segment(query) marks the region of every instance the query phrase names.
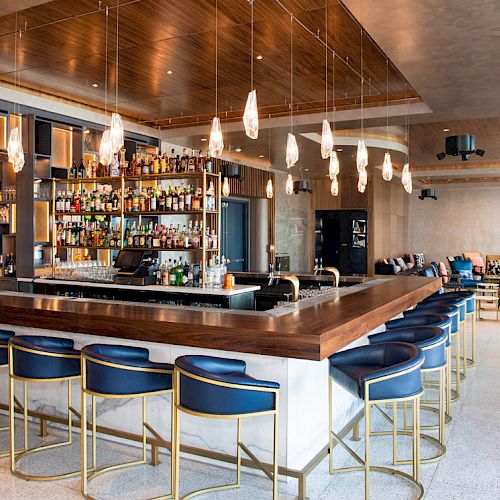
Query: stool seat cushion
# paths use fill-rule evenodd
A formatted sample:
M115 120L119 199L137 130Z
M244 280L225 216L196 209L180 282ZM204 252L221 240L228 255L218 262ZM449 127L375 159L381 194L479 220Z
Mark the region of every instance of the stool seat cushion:
M82 354L86 359L86 388L95 393L107 395L136 395L163 391L172 389L172 373L174 368L172 364L149 361L149 351L144 348L120 345L93 344L82 348ZM102 363L92 362L92 360L101 361ZM127 367L135 369L127 369Z
M8 350L7 348L9 339L15 335L15 332L6 330L0 330L0 365L4 365L8 364Z
M442 294L442 297L445 298L453 297L464 298L466 301L466 313L473 313L475 310L475 302L476 292L472 290L462 290L455 292L447 292Z
M44 336L14 336L9 339L9 344L13 346L13 374L19 377L35 379L52 379L74 377L80 375L80 352L74 349L74 343L72 339Z
M280 386L277 382L256 379L246 374L246 365L245 361L207 356L189 355L177 358L175 363L178 368L192 375L216 382L216 384L196 379L181 373L180 380L180 404L185 408L194 412L211 415L233 415L255 413L274 410L276 401L274 392L265 390L279 390ZM248 386L248 390L232 386L238 386Z
M401 328L415 326L433 326L450 330L452 322L451 318L443 314L425 313L426 314L417 315L410 317L399 318L387 322L385 325L387 329Z
M465 297L457 296L447 296L447 294L443 294L439 297L429 297L422 302L422 304L432 303L436 302L441 303L447 303L454 306L458 307L460 312L459 317L460 315L460 321L463 321L465 319L466 309L467 308L466 304L467 300Z
M424 353L425 360L421 370L438 368L444 366L446 362L445 347L448 344L449 338L448 332L442 328L429 326L418 326L389 330L388 331L368 336L370 344L377 344L385 342L404 342L413 344L422 349Z
M421 349L412 344L396 342L385 343L363 346L336 353L329 358L330 366L330 376L343 387L354 395L364 399L365 395L366 383L370 382L369 392L368 394L369 400L394 399L409 397L420 393L422 389L421 374L420 368L424 360L424 355ZM393 376L392 378L376 381L387 376Z
M457 333L459 328L459 323L460 311L458 307L450 304L446 302L442 303L438 301L434 301L436 302L422 303L418 304L416 309L405 311L404 314L405 317L409 317L417 315L432 313L439 314L443 314L451 318L452 321L451 326L451 334Z

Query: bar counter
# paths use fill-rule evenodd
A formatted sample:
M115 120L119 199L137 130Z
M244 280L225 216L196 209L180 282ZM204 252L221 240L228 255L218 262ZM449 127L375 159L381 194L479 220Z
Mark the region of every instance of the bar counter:
M278 382L280 386L279 427L279 461L281 478L293 477L298 479L298 499L307 499L307 476L328 453L328 356L342 348L366 344L366 334L384 330L383 324L439 289L442 282L437 278L407 277L377 277L349 286L327 290L324 294L294 303L289 303L267 311L242 311L121 302L37 295L26 293L0 292L0 328L11 329L18 335L26 334L45 335L73 338L77 349L92 343L135 345L148 348L153 361L172 362L181 355L200 354L239 359L246 362L248 373L256 378ZM235 423L222 419L207 420L186 414L183 418L181 438L183 450L202 459L213 458L234 464L235 442ZM134 425L141 410L138 398L127 400L109 400L99 408L98 425L112 430L110 436L138 433ZM273 439L273 416L261 416L257 426L250 422L243 427L242 441L265 463L272 463ZM362 404L334 382L333 389L335 410L333 427L341 437L351 430L361 416ZM62 383L52 383L40 390L35 387L29 392L29 407L38 419L47 407L60 416L64 415L66 400ZM166 436L170 425L168 396L155 396L149 404L148 412L151 425ZM6 382L1 382L0 393L7 393ZM75 395L79 390L79 381L74 381Z

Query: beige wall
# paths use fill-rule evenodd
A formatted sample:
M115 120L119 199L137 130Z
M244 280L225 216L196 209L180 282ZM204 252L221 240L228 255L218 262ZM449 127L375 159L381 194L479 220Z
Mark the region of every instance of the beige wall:
M488 254L500 254L500 186L489 188L445 189L438 190L438 200L427 199L423 200L417 199L421 191L415 190L410 199L410 245L413 252L423 251L427 259L446 261L446 256L476 251L480 252L484 256Z

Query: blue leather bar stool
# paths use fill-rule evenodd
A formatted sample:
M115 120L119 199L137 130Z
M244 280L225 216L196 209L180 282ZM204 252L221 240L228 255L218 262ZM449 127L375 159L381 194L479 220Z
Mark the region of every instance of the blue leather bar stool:
M237 472L236 483L197 490L182 498L187 499L203 493L240 487L241 473L241 451L243 450L273 482L273 500L278 499L278 443L279 383L254 379L246 373L246 363L239 360L197 355L178 357L175 362L176 428L176 482L174 498L179 498L180 475L179 470L181 421L180 412L207 418L237 419ZM241 440L241 422L243 418L255 417L264 415L274 415L274 437L272 473L267 470Z
M50 480L66 478L80 474L79 470L57 475L41 476L29 475L16 469L17 462L27 455L58 447L72 445L72 415L79 416L72 406L72 381L80 377L80 352L74 349L74 343L71 339L43 336L15 336L10 338L8 342L9 356L9 394L10 446L10 462L11 472L15 475L30 480ZM68 415L68 436L66 441L32 448L28 447L28 383L48 383L58 381L67 381ZM16 404L22 408L24 420L24 449L19 453L14 449L15 437L15 425L14 416ZM14 384L15 380L22 381L24 385L24 401L21 406L16 400Z
M174 368L172 364L149 361L149 351L145 348L117 345L92 344L85 347L81 350L82 374L82 422L87 423L87 394L91 395L92 421L92 467L89 474L87 458L87 432L82 431L81 448L82 457L81 480L81 489L83 496L88 497L88 482L97 476L110 471L131 466L146 464L147 460L147 431L158 437L160 435L147 423L147 411L146 398L150 396L171 393L173 398L172 376ZM96 397L106 398L142 398L142 459L97 469L97 446ZM172 406L171 413L172 417L171 438L172 445L171 462L171 493L157 498L173 498L174 473L175 469L174 458L174 431L175 427L173 406L174 402L172 398Z
M329 418L330 474L337 472L365 471L365 499L369 499L370 489L370 470L398 475L410 481L419 491L419 499L423 497L424 491L419 478L420 452L420 413L419 408L420 398L423 391L422 384L421 368L424 362L424 353L416 345L394 342L363 346L336 353L329 358L330 365L329 382ZM387 403L396 404L403 402L412 402L413 412L412 426L413 448L412 459L413 471L411 476L397 469L370 465L371 406ZM356 397L364 401L365 433L365 450L364 459L352 450L333 430L333 397L332 392L333 380ZM360 465L358 466L334 469L332 452L334 439L352 455ZM392 432L396 435L396 425Z
M449 337L449 341L446 346L447 362L446 393L446 413L450 420L451 418L451 405L452 399L451 378L451 338L453 330L453 324L452 319L448 315L426 312L425 314L421 314L410 317L399 318L388 322L385 325L387 329L391 329L421 326L431 326L441 328L447 331Z
M4 330L0 330L0 368L8 367L8 343L9 339L15 335L15 332L11 331ZM0 451L0 459L9 455L9 451L3 452ZM0 432L9 430L9 426L0 428Z
M465 356L467 366L471 367L474 366L476 359L476 337L477 331L476 302L476 292L472 290L460 290L462 291L451 292L447 292L440 295L444 298L451 297L456 297L465 298L466 304L466 320L468 317L471 324L471 355L470 359Z
M439 387L438 408L438 440L427 434L421 434L421 437L431 442L436 446L438 451L432 456L421 460L422 464L441 458L446 453L445 438L445 383L447 359L446 352L446 346L449 341L449 336L447 331L437 327L418 326L405 328L388 330L368 337L370 344L378 344L386 342L403 342L413 344L420 348L424 354L424 362L421 368L423 382L426 374L438 372ZM392 425L397 427L397 406L394 402L392 420L379 408ZM397 461L396 456L397 445L394 438L393 447L393 460L395 464L411 463L409 460ZM407 426L405 421L403 433L407 433Z

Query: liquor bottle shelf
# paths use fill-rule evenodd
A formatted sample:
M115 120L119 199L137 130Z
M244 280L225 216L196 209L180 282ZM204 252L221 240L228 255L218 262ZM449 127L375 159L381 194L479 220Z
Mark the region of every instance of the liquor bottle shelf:
M203 179L204 172L178 172L174 173L154 174L148 174L128 176L124 176L125 182L130 181L146 181L150 180L187 179ZM216 178L218 177L218 174L206 172L206 176Z
M98 183L102 183L116 181L121 181L122 177L120 176L109 176L105 177L83 178L72 179L74 178L68 179L60 179L56 178L55 180L57 183L74 184Z
M133 212L135 211L129 212L124 212L124 215L128 217L137 216L172 215L202 215L204 211L200 210L193 210L175 211L171 210L169 211L151 211ZM206 211L205 213L208 215L214 215L218 214L218 211Z
M56 248L67 249L80 249L107 250L121 250L121 247L101 246L95 246L65 245L57 245Z
M170 248L154 247L150 248L144 247L124 247L124 250L139 251L147 251L170 252L204 252L202 251L209 252L218 252L218 249L207 249L203 250L202 248Z
M92 216L96 215L109 216L113 216L120 217L122 212L118 211L110 212L98 211L100 212L95 211L93 212L55 212L56 217L57 216Z

